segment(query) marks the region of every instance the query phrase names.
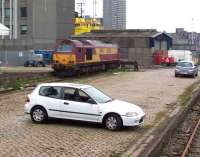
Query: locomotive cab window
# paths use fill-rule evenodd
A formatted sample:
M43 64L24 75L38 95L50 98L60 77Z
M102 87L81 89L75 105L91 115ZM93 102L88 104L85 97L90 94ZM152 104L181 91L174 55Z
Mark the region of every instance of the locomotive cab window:
M73 49L71 45L66 44L62 44L58 46L57 51L62 52L72 52L72 48Z
M87 48L86 51L86 59L88 60L92 60L92 48Z

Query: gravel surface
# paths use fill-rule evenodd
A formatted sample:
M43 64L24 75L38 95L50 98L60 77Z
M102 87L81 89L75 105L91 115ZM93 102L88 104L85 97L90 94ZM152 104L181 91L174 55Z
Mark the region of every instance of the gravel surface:
M0 156L27 157L67 156L72 157L82 156L89 157L96 156L94 157L103 156L113 156L124 151L139 138L147 132L149 128L153 126L159 115L164 116L159 113L171 112L170 105L171 103L175 109L176 105L175 102L177 98L185 89L188 86L200 78L175 78L173 69L159 69L157 70L150 70L143 72L123 72L110 75L111 74L103 74L79 80L80 83L87 83L93 85L107 93L112 97L134 103L142 107L147 115L144 126L133 128L126 128L117 132L112 132L105 129L101 125L79 122L60 120L51 120L46 124L40 125L32 123L29 116L24 116L23 108L24 106L26 95L30 92L24 91L0 96Z

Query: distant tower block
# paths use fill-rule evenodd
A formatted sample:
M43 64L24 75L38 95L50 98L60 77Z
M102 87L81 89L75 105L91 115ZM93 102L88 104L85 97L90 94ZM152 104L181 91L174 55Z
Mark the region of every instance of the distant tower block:
M104 29L126 29L126 0L104 0L103 3L103 14L104 22L103 20L104 25Z

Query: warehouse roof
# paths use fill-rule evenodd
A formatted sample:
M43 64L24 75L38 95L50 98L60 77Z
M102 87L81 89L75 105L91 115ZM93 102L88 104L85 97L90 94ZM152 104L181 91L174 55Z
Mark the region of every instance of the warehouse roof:
M151 37L153 38L158 36L163 33L156 31L158 30L152 29L130 29L126 30L95 30L89 33L85 33L77 37L101 37L99 38L104 37ZM166 35L168 36L167 33Z

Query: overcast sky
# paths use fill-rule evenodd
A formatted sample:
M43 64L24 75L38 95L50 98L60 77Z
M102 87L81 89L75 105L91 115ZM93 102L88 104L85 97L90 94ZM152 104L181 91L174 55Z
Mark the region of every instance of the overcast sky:
M155 28L160 31L174 32L177 27L182 28L182 27L189 31L195 30L194 31L200 32L200 0L127 0L127 28L130 29L141 28L139 29L145 28L149 29L150 28ZM93 15L93 0L76 0L76 3L84 1L85 3L85 15ZM96 0L97 2L97 15L98 17L102 17L102 6L103 0Z

